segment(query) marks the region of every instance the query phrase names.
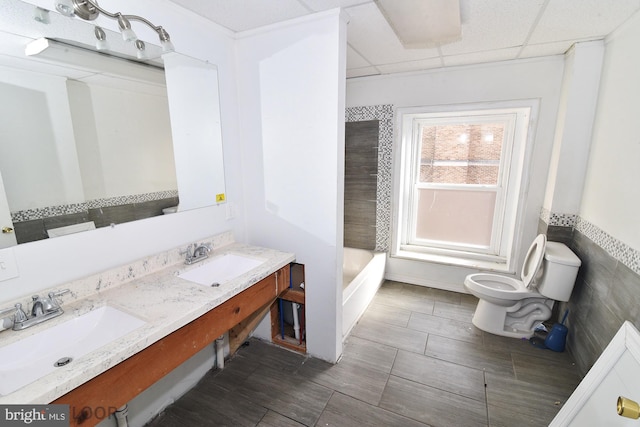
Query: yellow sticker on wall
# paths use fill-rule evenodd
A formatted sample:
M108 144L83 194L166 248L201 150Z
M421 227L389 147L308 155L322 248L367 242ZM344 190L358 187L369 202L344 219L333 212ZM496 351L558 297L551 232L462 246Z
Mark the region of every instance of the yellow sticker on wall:
M216 203L223 202L226 200L224 192L216 195Z

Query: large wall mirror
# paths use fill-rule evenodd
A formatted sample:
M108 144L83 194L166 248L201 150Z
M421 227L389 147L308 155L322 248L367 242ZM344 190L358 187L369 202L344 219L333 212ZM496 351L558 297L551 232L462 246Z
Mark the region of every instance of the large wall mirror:
M36 9L35 5L17 0L4 0L0 23L0 212L0 248L179 211L213 205L224 200L224 175L217 75L215 66L173 52L162 59L161 48L145 41L145 53L138 59L135 44L124 42L119 34L105 30L109 46L107 51L96 52L95 24ZM200 89L190 88L196 78ZM192 120L195 110L201 116Z

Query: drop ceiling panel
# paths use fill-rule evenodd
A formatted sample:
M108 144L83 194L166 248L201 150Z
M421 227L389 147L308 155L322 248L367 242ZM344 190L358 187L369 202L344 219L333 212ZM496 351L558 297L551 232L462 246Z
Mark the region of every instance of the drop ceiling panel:
M355 49L367 60L374 65L387 64L432 58L438 56L438 50L434 48L430 49L405 49L400 42L382 14L374 4L370 3L361 6L349 8L348 12L351 16L348 28L348 39L351 46Z
M360 5L364 3L373 3L373 0L298 0L303 4L311 10L316 12L330 9L338 7L347 8L353 6Z
M306 15L312 12L297 0L180 0L171 0L174 2L225 27L237 32L243 31Z
M375 0L376 4L405 48L430 48L442 43L459 40L461 33L460 13L459 0Z
M371 64L349 45L347 48L347 58L348 68L359 68L371 66Z
M429 69L438 68L444 66L440 58L436 56L436 58L415 61L411 61L392 64L379 65L377 67L382 74L398 73L405 72L412 72Z
M374 67L364 67L362 68L358 68L348 69L346 74L347 78L360 77L366 76L377 75L381 73Z
M454 66L483 63L503 61L515 59L520 51L520 47L514 47L503 49L493 50L485 52L478 52L468 53L460 55L444 56L443 61L445 66Z
M573 41L561 41L563 42L548 43L531 45L527 45L520 53L519 58L527 58L544 56L561 55L565 53L574 43Z
M524 44L545 0L516 1L510 0L474 0L462 2L462 39L457 42L442 45L441 49L444 55L452 55L473 52L480 52L519 46Z
M347 41L349 46L347 64L349 76L410 71L444 65L448 66L561 54L575 42L602 38L613 31L640 9L640 0L459 0L462 25L462 38L458 41L427 49L405 49L397 36L373 0L170 0L234 31L243 31L342 6L349 18Z
M536 44L575 39L591 39L604 36L611 32L620 25L640 7L640 0L550 0L545 12L531 37L530 42Z

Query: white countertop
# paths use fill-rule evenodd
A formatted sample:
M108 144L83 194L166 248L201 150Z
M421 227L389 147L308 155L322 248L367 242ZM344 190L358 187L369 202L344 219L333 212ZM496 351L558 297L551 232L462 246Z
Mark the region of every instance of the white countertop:
M234 243L231 233L224 233L203 242L213 244L210 259L229 253L233 253L265 260L259 266L217 287L205 287L177 277L180 273L207 263L208 259L189 266L185 265L179 248L55 288L60 289L70 289L71 293L62 297L63 315L22 331L0 331L0 347L4 346L97 308L108 305L133 315L147 322L143 326L95 351L74 360L70 363L8 395L0 396L0 404L42 404L49 403L201 316L294 260L294 254L270 249ZM15 300L22 303L26 307L26 301Z

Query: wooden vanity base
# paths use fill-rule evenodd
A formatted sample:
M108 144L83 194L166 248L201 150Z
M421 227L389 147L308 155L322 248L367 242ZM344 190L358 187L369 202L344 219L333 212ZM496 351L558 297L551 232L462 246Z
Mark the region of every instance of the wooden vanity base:
M289 284L289 265L281 269L186 325L82 385L57 399L53 403L70 405L70 426L92 426L100 422L181 364L213 342L216 338L230 330L231 349L236 350L263 316L255 315L263 312Z

